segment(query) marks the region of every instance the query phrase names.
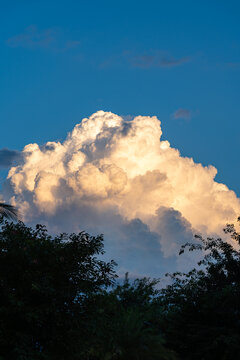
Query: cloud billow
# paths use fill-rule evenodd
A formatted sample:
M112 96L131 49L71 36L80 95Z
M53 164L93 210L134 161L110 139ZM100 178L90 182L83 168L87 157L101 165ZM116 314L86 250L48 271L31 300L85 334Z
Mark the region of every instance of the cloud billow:
M64 142L49 142L40 148L38 144L30 144L25 147L22 153L23 160L21 164L10 169L5 190L5 197L18 207L25 221L30 223L43 222L54 232L87 230L92 233L104 233L106 240L107 254L117 260L122 270L126 269L135 274L159 276L165 271L169 271L169 265L185 267L183 263L179 263L176 256L182 243L193 240L193 234L197 231L206 234L219 234L226 222L233 222L240 213L240 201L233 192L228 189L226 185L218 183L214 180L217 170L212 166L205 167L195 163L193 159L181 156L178 150L171 147L168 141L161 140L162 131L160 122L156 117L138 116L129 121L109 112L99 111L88 118L83 119L68 135Z

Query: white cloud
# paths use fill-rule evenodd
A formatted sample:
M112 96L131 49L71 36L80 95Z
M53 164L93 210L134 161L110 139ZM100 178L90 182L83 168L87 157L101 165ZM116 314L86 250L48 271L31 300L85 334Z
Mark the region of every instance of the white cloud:
M83 119L68 136L64 143L50 142L41 147L36 144L29 144L23 149L21 165L9 169L8 182L5 186L5 196L19 207L25 221L30 223L39 222L47 223L52 231L73 231L84 230L94 233L105 233L107 253L120 263L121 267L137 273L158 276L160 271L169 270L169 264L176 263L176 255L181 244L191 240L193 232L197 231L207 234L219 234L227 222L234 222L240 213L240 200L225 186L214 181L217 171L213 166L205 167L195 163L192 158L181 157L178 150L171 147L168 141L161 141L162 130L160 122L156 117L138 116L127 122L121 117L109 112L98 111L88 119Z

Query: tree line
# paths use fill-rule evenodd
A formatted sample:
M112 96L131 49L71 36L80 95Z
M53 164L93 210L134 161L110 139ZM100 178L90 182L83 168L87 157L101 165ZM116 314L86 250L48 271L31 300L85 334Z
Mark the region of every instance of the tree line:
M104 240L102 235L92 236L85 232L77 234L61 234L54 237L50 236L44 226L38 225L33 229L20 222L8 222L2 217L0 221L0 359L13 360L55 359L88 360L125 360L227 359L239 358L240 344L240 235L232 224L228 225L224 231L230 236L232 243L226 242L221 239L196 237L197 242L184 245L180 250L180 254L187 250L202 252L202 257L198 267L187 273L170 273L171 283L163 289L158 286L159 280L147 278L130 281L127 274L121 282L116 275L116 265L114 261L107 262L103 260L104 248Z

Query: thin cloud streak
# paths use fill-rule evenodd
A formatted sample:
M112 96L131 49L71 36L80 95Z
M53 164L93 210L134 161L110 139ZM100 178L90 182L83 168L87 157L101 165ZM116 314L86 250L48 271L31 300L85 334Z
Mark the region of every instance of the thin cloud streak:
M171 56L168 52L164 51L151 51L145 54L137 54L130 51L124 51L122 54L116 55L104 60L100 65L101 68L116 67L114 66L120 67L124 66L128 67L129 66L133 68L145 69L156 68L172 68L180 66L190 62L193 58L190 56L186 56L178 58Z
M185 57L183 57L178 59L170 58L162 58L164 59L160 60L159 65L161 67L173 67L181 65L185 63L187 63L191 61L191 57L189 56Z
M192 112L188 109L180 108L174 112L172 116L173 119L183 119L187 120L191 119L192 115Z
M229 68L236 69L240 69L240 62L230 62L225 65Z
M76 40L65 40L61 33L59 29L55 28L51 28L40 30L36 25L32 25L27 27L23 32L8 39L6 43L9 47L14 48L39 49L51 49L60 51L64 51L70 49L75 49L80 45L80 41Z
M8 46L15 48L19 47L28 48L47 48L51 46L54 42L56 38L56 31L52 29L51 28L40 31L35 25L31 25L25 29L23 33L19 34L8 39L7 42Z
M191 61L191 57L187 56L188 57L176 58L172 57L168 55L163 56L158 54L154 55L146 55L136 56L131 59L131 62L133 67L146 68L150 68L154 67L159 68L157 67L164 68L170 68L182 65Z

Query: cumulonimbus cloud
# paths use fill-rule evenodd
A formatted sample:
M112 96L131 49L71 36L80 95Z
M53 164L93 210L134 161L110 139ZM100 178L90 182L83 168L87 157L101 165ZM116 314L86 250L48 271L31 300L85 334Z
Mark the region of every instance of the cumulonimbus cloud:
M168 141L161 140L162 131L160 122L156 117L140 116L128 121L119 116L109 112L98 111L88 118L83 119L68 135L64 142L49 142L44 145L30 144L23 148L21 164L10 169L7 182L4 188L5 195L11 202L19 207L25 221L32 222L43 221L54 231L69 231L85 230L95 233L105 233L107 250L120 263L123 269L129 270L129 266L133 272L156 276L161 270L166 270L178 252L181 244L192 240L195 231L207 234L219 234L226 223L235 221L240 212L240 201L233 191L229 190L226 185L214 181L217 171L213 166L206 167L196 163L190 158L182 157L177 149L171 147Z

